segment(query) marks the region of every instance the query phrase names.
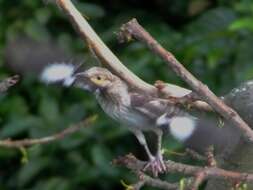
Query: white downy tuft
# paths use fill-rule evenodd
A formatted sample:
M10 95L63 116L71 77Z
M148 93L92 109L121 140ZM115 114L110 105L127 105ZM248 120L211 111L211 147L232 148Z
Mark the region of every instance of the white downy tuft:
M63 63L54 63L47 66L46 66L41 75L40 78L42 81L48 84L49 83L53 83L63 81L64 86L68 86L72 84L75 78L73 76L75 69L74 65Z
M174 137L180 141L184 141L188 139L192 134L194 131L196 127L196 118L192 117L173 117L170 123L170 132Z

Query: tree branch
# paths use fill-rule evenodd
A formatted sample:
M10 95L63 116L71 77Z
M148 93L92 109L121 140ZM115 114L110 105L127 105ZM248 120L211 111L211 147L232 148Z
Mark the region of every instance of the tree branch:
M157 178L153 178L147 175L142 172L139 171L138 174L139 172L138 176L139 174L140 182L144 183L142 185L142 186L147 185L145 186L155 187L160 189L169 190L178 190L179 188L179 184L177 183L171 183L161 180Z
M178 183L171 183L164 180L162 180L158 178L154 178L148 175L141 171L137 170L134 168L129 167L136 175L138 179L139 180L135 183L130 185L125 184L122 180L122 184L126 189L127 190L139 190L143 187L146 186L153 187L165 190L180 190L184 189L183 187L192 185L193 181L193 178L182 179L184 180ZM113 162L113 164L119 165L118 160L119 159L115 159ZM127 155L130 156L132 155ZM183 181L183 185L182 183Z
M221 115L228 120L238 128L246 138L249 141L253 142L253 131L245 121L239 116L237 112L228 106L210 90L206 85L201 82L190 73L171 53L166 50L138 23L136 19L132 19L132 20L125 24L121 28L121 37L128 39L132 37L139 40L147 45L152 52L153 52L163 59L174 72L181 78L190 85L192 89L200 96L202 100L206 102L216 111Z
M96 119L96 116L92 116L79 123L67 128L60 132L51 136L49 136L41 138L31 139L13 140L8 139L4 140L0 140L0 147L13 148L19 148L27 146L29 146L37 144L47 144L53 141L59 140L63 139L66 135L69 135L81 129L81 128L90 126Z
M104 43L99 37L86 20L78 11L74 6L70 0L56 0L59 7L66 13L78 32L84 41L86 41L91 51L95 56L103 65L111 70L115 74L128 83L131 88L144 92L151 95L157 96L158 92L157 88L154 86L145 82L133 73L126 67L120 61ZM169 92L173 92L177 88L177 93L181 94L180 96L187 94L190 90L181 87L173 84L166 83L164 91ZM210 111L210 106L202 101L193 102L193 106L199 109L204 110Z
M158 95L163 98L170 99L174 100L175 104L179 103L177 104L189 105L193 107L197 108L201 110L208 111L208 112L213 111L212 107L205 102L204 101L200 101L199 97L196 99L195 99L191 97L192 95L194 96L197 94L190 90L171 84L166 83L162 81L158 80L159 81L156 81L154 85L158 90Z
M233 122L234 125L238 126L244 135L251 141L253 141L253 132L250 128L240 117L235 111L227 106L217 97L203 84L199 81L177 61L175 57L169 52L168 52L156 41L138 24L136 20L133 20L123 26L122 34L128 39L133 36L143 42L147 44L150 49L165 60L176 73L191 86L194 91L205 101L210 104L213 108L227 119ZM129 86L138 90L155 96L159 93L158 89L142 80L126 68L120 61L102 41L88 23L69 0L56 0L57 3L69 17L72 23L80 34L83 39L87 42L91 50L101 62L115 74L122 78ZM168 160L166 164L168 172L182 173L182 174L194 176L195 180L193 186L196 189L204 179L216 178L214 179L227 179L245 182L253 182L253 174L235 172L209 166L207 167L194 166L183 164ZM144 184L169 190L168 186L175 188L179 186L169 186L171 185L175 185L162 180L153 178L143 173L141 173L141 181L135 184L136 189L140 189ZM134 156L132 156L123 157L114 161L114 164L123 165L134 171L140 172L147 162L137 160ZM37 139L30 139L32 142L22 141L18 141L9 147L18 147L33 144L37 144ZM58 134L46 138L38 142L46 143L54 140L63 138L68 133ZM171 93L174 86L169 86L167 93ZM185 93L189 91L188 89L184 89L176 86L180 90ZM208 159L213 162L212 154ZM9 140L1 141L6 143Z
M14 85L19 81L19 77L18 75L14 75L14 76L7 78L0 82L0 93L7 91L10 87Z
M204 170L199 173L197 173L194 181L192 185L191 190L198 190L199 187L203 182L206 178L207 177L206 174L205 170Z
M189 156L193 159L200 161L205 161L206 162L209 160L204 156L191 149L187 148L186 149L184 154Z
M75 27L81 36L88 44L92 51L97 57L102 64L107 67L113 72L128 83L130 86L134 88L145 92L151 94L156 94L157 91L155 87L149 84L142 80L121 63L121 62L104 43L99 37L86 20L74 6L71 1L72 0L58 0L56 1L58 5L58 6L62 8L71 21L71 22Z
M213 167L203 167L184 164L172 161L173 160L167 160L165 163L167 168L167 172L170 173L180 173L186 175L195 176L199 176L199 173L204 173L204 177L203 174L201 174L201 179L205 178L206 179L223 179L235 181L246 182L253 182L253 174L236 172L222 169L221 168ZM113 164L126 167L132 170L139 171L141 171L147 163L147 162L136 159L136 157L131 154L124 156L114 160Z

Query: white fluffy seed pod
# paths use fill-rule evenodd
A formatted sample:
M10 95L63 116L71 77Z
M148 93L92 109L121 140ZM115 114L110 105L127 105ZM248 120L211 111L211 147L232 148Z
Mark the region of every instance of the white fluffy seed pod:
M45 67L40 77L41 81L48 84L51 83L61 82L62 81L64 86L70 86L73 82L75 79L75 77L73 76L75 69L74 65L65 63L54 63Z
M188 139L193 133L196 127L197 123L197 122L196 118L192 117L174 117L171 119L170 126L170 131L173 136L180 141L184 141Z

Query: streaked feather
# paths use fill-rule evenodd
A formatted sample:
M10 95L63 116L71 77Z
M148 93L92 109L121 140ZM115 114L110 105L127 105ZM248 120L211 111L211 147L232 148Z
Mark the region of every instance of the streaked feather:
M155 98L139 94L135 93L131 93L130 95L131 99L131 107L136 110L145 115L148 117L149 117L156 120L165 113L171 116L176 115L183 115L184 113L183 111L168 101L164 99Z

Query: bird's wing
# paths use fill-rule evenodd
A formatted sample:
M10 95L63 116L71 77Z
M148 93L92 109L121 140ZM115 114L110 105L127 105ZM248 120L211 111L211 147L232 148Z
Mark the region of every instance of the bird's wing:
M175 111L175 106L174 106L168 101L164 99L156 98L151 97L136 93L132 93L130 94L131 100L131 107L135 110L147 116L151 119L157 119L161 116L166 113L170 114Z
M173 104L169 101L165 99L156 98L148 97L144 95L140 94L131 94L131 105L138 113L143 115L147 117L153 124L164 132L170 132L174 137L180 141L184 141L190 137L193 133L197 125L196 122L196 118L190 115L184 110Z

